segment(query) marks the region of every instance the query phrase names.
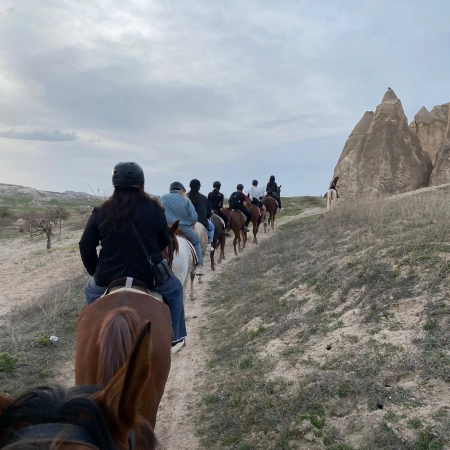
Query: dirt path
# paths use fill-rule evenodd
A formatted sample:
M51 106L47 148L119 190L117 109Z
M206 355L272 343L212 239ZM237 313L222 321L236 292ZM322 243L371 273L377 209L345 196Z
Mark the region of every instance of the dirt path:
M205 363L208 357L206 347L201 339L202 328L205 324L206 294L209 282L220 275L227 263L235 258L233 251L232 238L227 240L225 251L226 261L217 266L215 272L206 269L203 284L195 283L195 300L186 299L185 307L186 319L188 331L187 346L181 350L173 357L171 370L162 401L159 408L156 432L164 450L195 450L200 448L199 440L196 434L196 423L192 412L201 399L200 388L203 378L209 374ZM285 217L276 221L276 229L267 233L258 233L259 242L263 241L276 233L279 225L301 217L306 217L323 213L324 208L311 208L296 216ZM258 247L249 241L242 255L246 255ZM205 268L207 268L207 261L205 257Z

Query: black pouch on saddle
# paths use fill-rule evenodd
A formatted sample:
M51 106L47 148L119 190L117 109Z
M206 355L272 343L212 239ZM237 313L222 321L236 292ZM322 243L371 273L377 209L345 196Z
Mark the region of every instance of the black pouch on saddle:
M146 256L150 266L150 270L151 276L153 282L153 286L158 286L162 285L172 276L172 272L169 265L165 259L161 260L158 264L154 264L143 242L133 223L132 228Z

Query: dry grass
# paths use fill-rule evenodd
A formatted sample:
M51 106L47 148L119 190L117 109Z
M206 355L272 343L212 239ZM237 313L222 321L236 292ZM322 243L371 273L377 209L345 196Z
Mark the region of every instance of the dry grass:
M211 311L204 338L211 343L210 375L207 381L199 430L206 448L267 449L313 448L341 449L440 449L450 447L449 408L450 356L449 245L448 231L450 199L446 189L408 197L339 208L324 215L291 222L283 227L281 232L259 246L258 250L229 264L223 276L212 284L209 295Z
M0 393L14 395L22 391L25 387L54 382L54 377L59 374L58 369L63 366L66 362L74 359L75 337L75 324L79 313L84 305L83 288L86 282L86 276L81 276L73 280L68 280L55 284L47 293L36 300L15 309L8 315L1 318L0 337ZM48 339L53 335L59 338L58 342L53 343Z

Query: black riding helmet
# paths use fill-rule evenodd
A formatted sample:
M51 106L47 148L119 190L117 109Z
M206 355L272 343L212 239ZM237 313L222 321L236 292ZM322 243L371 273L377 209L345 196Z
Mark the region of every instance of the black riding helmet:
M238 184L237 186L237 190L243 190L244 188L244 186L242 184Z
M189 187L193 190L199 191L198 190L200 189L201 185L200 181L198 179L194 179L190 181Z
M213 188L216 189L220 189L221 185L222 184L218 181L215 181L213 184Z
M185 190L185 188L182 183L178 182L174 182L170 184L169 190L170 192L178 190Z
M252 183L252 185L257 186L258 184L258 180L253 180Z
M275 180L275 176L273 175L272 175L269 177L271 178L269 179L274 181Z
M114 168L112 172L112 183L114 187L125 188L139 188L144 181L144 175L142 167L138 164L134 162L119 162Z

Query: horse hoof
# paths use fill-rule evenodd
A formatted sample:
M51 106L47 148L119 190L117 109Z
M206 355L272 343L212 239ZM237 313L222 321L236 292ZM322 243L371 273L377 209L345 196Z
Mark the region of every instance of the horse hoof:
M211 271L215 271L215 267L211 267Z
M219 260L218 259L217 264L221 264L221 262L223 261Z

